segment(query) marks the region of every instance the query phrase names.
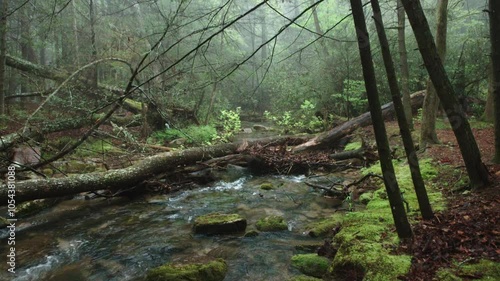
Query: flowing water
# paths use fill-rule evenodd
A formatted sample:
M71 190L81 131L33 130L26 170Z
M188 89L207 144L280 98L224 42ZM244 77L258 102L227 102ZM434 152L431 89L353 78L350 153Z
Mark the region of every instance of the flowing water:
M282 176L254 177L248 175L229 182L221 181L206 187L133 201L118 200L114 201L76 199L63 202L50 210L31 218L21 219L18 223L18 232L16 236L16 274L12 275L4 270L0 274L0 280L74 280L142 280L148 269L170 262L190 262L219 257L227 260L229 268L225 281L256 280L285 280L299 273L289 265L292 255L299 253L295 246L307 244L321 244L321 239L310 238L305 232L307 224L314 220L328 216L337 210L331 205L337 203L323 197L320 193L306 186L302 176ZM237 213L248 219L247 231L254 229L257 220L268 215L282 215L288 221L288 231L263 233L255 237L244 237L240 235L206 236L193 234L191 229L194 217L212 212ZM7 248L6 231L0 233L2 238L0 248L2 255L0 259L5 268ZM259 189L263 182L271 182L276 189L266 191Z

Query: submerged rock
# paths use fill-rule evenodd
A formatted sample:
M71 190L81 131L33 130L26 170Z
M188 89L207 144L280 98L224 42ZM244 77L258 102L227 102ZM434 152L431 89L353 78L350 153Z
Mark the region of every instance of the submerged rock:
M196 218L194 224L193 229L195 233L200 234L225 234L241 232L245 231L247 225L247 221L238 214L228 214L213 213L205 215Z
M228 270L227 263L221 259L216 260L206 263L186 264L182 265L178 264L167 264L150 270L147 274L146 281L223 281Z
M283 217L279 216L271 216L260 219L256 224L256 228L260 231L269 232L274 231L278 231L287 230L288 228L287 224Z
M292 266L296 268L301 272L306 275L314 277L320 278L327 272L330 262L327 258L319 256L316 254L301 254L292 256Z

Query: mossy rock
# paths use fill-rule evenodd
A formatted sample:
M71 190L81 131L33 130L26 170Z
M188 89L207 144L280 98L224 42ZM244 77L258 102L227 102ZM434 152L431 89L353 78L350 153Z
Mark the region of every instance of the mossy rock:
M342 222L343 218L343 215L339 213L337 215L337 213L329 217L316 222L311 223L307 227L309 236L314 237L321 237L325 236L331 232L334 229L340 226Z
M320 281L323 279L320 279L313 277L302 275L301 276L297 276L290 279L289 281Z
M168 264L149 270L146 277L146 281L223 281L228 270L227 264L223 259L218 259L204 264L199 263L195 264L178 265L172 264Z
M249 232L245 233L244 237L255 237L259 235L259 232L255 230L250 230L252 231L247 231Z
M288 228L287 224L283 217L279 216L270 216L261 219L257 221L256 226L256 228L260 231L266 232L277 231L287 230Z
M479 280L485 281L489 281L500 280L500 263L487 260L481 260L477 263L461 266L457 269L449 268L445 268L441 269L436 272L436 277L438 280L449 281L459 281L463 279L459 276L477 276Z
M49 208L53 206L61 200L55 199L36 199L36 200L24 202L19 204L17 207L16 217L25 217L30 216Z
M260 189L265 190L272 190L274 187L272 183L265 182L267 183L263 183L260 185Z
M212 213L195 218L193 229L195 233L200 234L207 234L211 235L216 234L225 234L236 233L245 231L247 225L247 221L238 214L230 214Z
M373 197L373 193L371 192L367 192L362 194L359 196L359 202L360 202L365 205L366 205L371 201Z
M292 256L292 266L296 268L301 272L306 275L314 277L320 278L327 272L330 262L327 258L319 256L316 254L301 254Z

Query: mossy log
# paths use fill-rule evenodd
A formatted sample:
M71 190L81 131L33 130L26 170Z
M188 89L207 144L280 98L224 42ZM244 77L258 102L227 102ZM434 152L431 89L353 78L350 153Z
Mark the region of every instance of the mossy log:
M346 122L341 125L336 127L331 130L318 135L307 142L297 146L292 150L295 152L326 147L355 131L356 129L370 125L372 121L370 111L363 114ZM422 106L425 93L425 91L420 91L411 95L411 100L412 108L418 108ZM382 112L384 119L394 115L394 106L392 102L382 105Z
M94 173L76 175L63 178L37 179L15 182L15 197L16 203L37 199L58 197L77 194L82 192L95 191L103 189L116 189L136 186L142 182L156 175L167 171L171 171L180 166L193 164L199 161L203 161L212 158L235 153L238 147L238 144L223 144L214 146L195 148L174 152L166 152L149 157L134 165L127 168ZM6 183L0 186L0 205L5 205L8 201L8 188Z
M188 149L180 151L162 153L148 157L130 167L102 172L74 175L63 178L35 179L15 182L16 197L15 197L16 203L37 199L58 197L77 194L83 192L95 191L105 189L113 189L130 188L138 185L146 180L150 179L157 175L167 173L171 173L185 166L192 165L204 161L241 152L242 142L236 142L234 143L223 144L206 147L200 147ZM253 145L266 143L269 141L276 142L289 140L291 137L276 137L271 139L267 138L248 141L244 141L244 143ZM8 192L7 183L0 185L0 206L7 204Z
M89 117L85 117L62 120L57 122L45 122L36 126L36 128L30 128L24 132L20 133L12 133L4 136L0 136L0 151L4 151L18 143L28 139L35 139L46 134L63 131L82 128L82 127L89 126L97 122L100 118L104 117L104 113L100 114L95 114ZM112 116L109 120L119 125L136 124L140 118L139 116L133 115L129 117Z

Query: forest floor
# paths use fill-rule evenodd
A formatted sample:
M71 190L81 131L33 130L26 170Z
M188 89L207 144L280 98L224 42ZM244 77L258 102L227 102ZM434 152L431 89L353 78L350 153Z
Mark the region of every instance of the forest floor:
M450 127L437 130L438 139L442 143L428 147L420 158L431 157L441 166L448 166L453 169L439 169L439 175L435 184L443 193L447 201L447 210L435 214L435 219L426 221L419 219L413 226L414 238L409 244L401 245L398 251L413 255L411 271L401 280L434 280L439 269L448 268L454 274L464 280L472 280L482 278L476 273L472 274L460 271L460 268L464 265L478 262L482 259L500 262L500 219L500 165L491 163L494 152L494 130L492 126L481 126L472 129L483 157L483 161L487 166L490 173L491 186L475 191L466 190L466 185L460 182L467 178L464 163L455 137ZM397 128L396 122L389 122L388 127L388 132ZM417 124L415 131L420 132ZM461 185L462 189L456 188Z

